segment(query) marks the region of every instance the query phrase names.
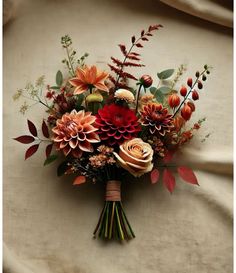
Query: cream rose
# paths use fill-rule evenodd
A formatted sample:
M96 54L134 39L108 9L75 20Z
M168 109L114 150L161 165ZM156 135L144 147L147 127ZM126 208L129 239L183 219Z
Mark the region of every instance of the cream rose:
M153 167L152 161L153 157L153 151L151 146L147 143L143 142L143 140L139 138L134 138L134 139L126 141L121 145L120 146L119 154L113 152L116 157L120 165L125 169L130 172L133 176L138 177L146 173L151 171Z

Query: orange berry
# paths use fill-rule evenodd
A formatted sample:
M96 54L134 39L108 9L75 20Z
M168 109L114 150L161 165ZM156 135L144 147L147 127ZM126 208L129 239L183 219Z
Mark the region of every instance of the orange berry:
M192 78L188 78L187 83L189 87L192 87Z
M168 98L168 104L169 104L171 108L173 108L177 107L180 103L180 97L176 94L171 94Z
M195 106L193 102L192 101L188 101L187 104L191 109L193 113L195 110Z
M184 97L186 96L187 92L187 88L184 86L182 86L180 90L180 94Z
M199 95L197 91L195 90L193 90L192 94L192 98L194 101L199 99Z
M188 121L191 117L192 111L191 107L186 104L185 104L181 111L181 115L184 119L184 120Z

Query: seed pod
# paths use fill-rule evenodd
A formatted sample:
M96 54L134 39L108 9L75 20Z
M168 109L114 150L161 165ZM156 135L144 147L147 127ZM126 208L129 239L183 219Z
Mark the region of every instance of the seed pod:
M185 121L187 121L191 118L192 112L191 107L186 104L185 104L181 111L181 115Z
M152 78L150 77L152 76L147 75L143 75L140 79L140 81L143 85L146 89L147 88L151 86L153 82Z
M210 71L208 70L205 72L208 74L210 74Z
M171 108L173 108L177 107L180 103L180 98L177 94L173 94L169 96L168 99L168 104L169 104Z
M198 70L195 74L196 77L199 77L200 76L200 72Z
M191 87L192 87L192 78L188 78L187 83L188 86Z
M192 98L194 101L199 99L199 95L197 91L195 89L192 93Z
M202 80L205 81L206 81L207 78L205 74L202 75Z
M198 81L198 88L201 89L203 88L203 85L201 81Z
M182 86L180 90L180 92L181 96L185 97L187 93L187 88L184 86Z

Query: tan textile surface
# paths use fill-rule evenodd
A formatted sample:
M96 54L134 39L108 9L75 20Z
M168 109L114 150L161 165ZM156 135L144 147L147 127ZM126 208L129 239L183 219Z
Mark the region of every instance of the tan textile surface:
M170 6L190 14L204 19L209 21L229 27L233 28L233 0L160 0L164 3L170 5Z
M4 273L13 273L159 273L232 273L232 187L232 34L229 29L196 18L170 8L154 0L138 1L96 1L76 0L34 1L26 0L19 8L15 20L9 23L4 30L4 107L3 112L4 126L4 240L6 247L4 251ZM131 35L138 33L142 28L155 23L162 23L165 27L155 35L142 51L146 68L137 71L138 76L150 73L155 79L156 72L185 63L189 67L183 80L207 63L215 67L201 95L193 121L206 116L207 120L190 147L185 152L185 159L179 159L178 164L193 164L200 183L200 187L194 187L178 180L174 194L170 195L160 182L153 187L146 177L139 182L126 181L122 187L124 206L137 237L127 244L121 245L116 242L106 243L92 239L92 233L103 205L104 189L101 185L86 184L78 188L73 188L70 177L58 179L56 175L56 164L43 168L44 150L40 151L27 162L23 160L26 147L11 139L27 132L26 117L40 126L44 110L36 106L25 116L21 116L18 112L20 104L12 102L12 96L18 88L24 87L26 82L35 80L38 76L45 74L48 83L53 83L56 71L60 69L64 71L61 61L64 53L60 46L60 37L66 33L70 34L79 53L90 52L89 64L95 63L105 69L110 56L118 54L117 44L121 42L128 43ZM207 133L211 133L209 140L203 143L199 142Z

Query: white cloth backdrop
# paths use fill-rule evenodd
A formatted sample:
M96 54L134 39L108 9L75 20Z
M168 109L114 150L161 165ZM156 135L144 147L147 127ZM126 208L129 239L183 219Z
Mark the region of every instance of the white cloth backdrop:
M3 111L4 133L4 240L6 247L4 251L4 273L108 273L213 273L232 272L232 101L232 34L230 29L196 18L171 8L155 0L137 1L84 0L76 1L48 0L34 1L26 0L20 5L14 19L4 28L4 107ZM194 187L178 180L175 192L171 196L161 183L151 185L146 176L140 182L126 181L122 189L124 205L128 216L137 236L132 242L122 245L116 242L105 243L98 240L93 240L91 235L103 205L103 186L86 184L78 188L72 187L70 177L56 178L56 164L43 168L44 152L40 151L27 162L23 160L26 147L11 139L27 132L26 117L40 126L43 110L36 107L24 116L20 115L18 111L20 104L13 102L12 97L17 88L24 87L26 82L34 80L44 73L49 84L54 82L55 72L59 69L65 71L61 63L64 53L60 46L60 37L66 33L70 34L79 53L89 52L88 64L95 64L105 69L110 56L118 54L117 43L128 43L130 37L149 25L161 22L165 26L146 45L143 51L143 57L146 67L136 71L139 77L143 73L152 75L157 83L156 72L185 63L188 68L183 81L206 63L211 64L214 68L197 103L197 111L194 115L194 120L207 116L207 121L186 152L186 158L178 160L178 164L193 164L201 187ZM207 133L211 133L209 140L203 143L199 142Z

